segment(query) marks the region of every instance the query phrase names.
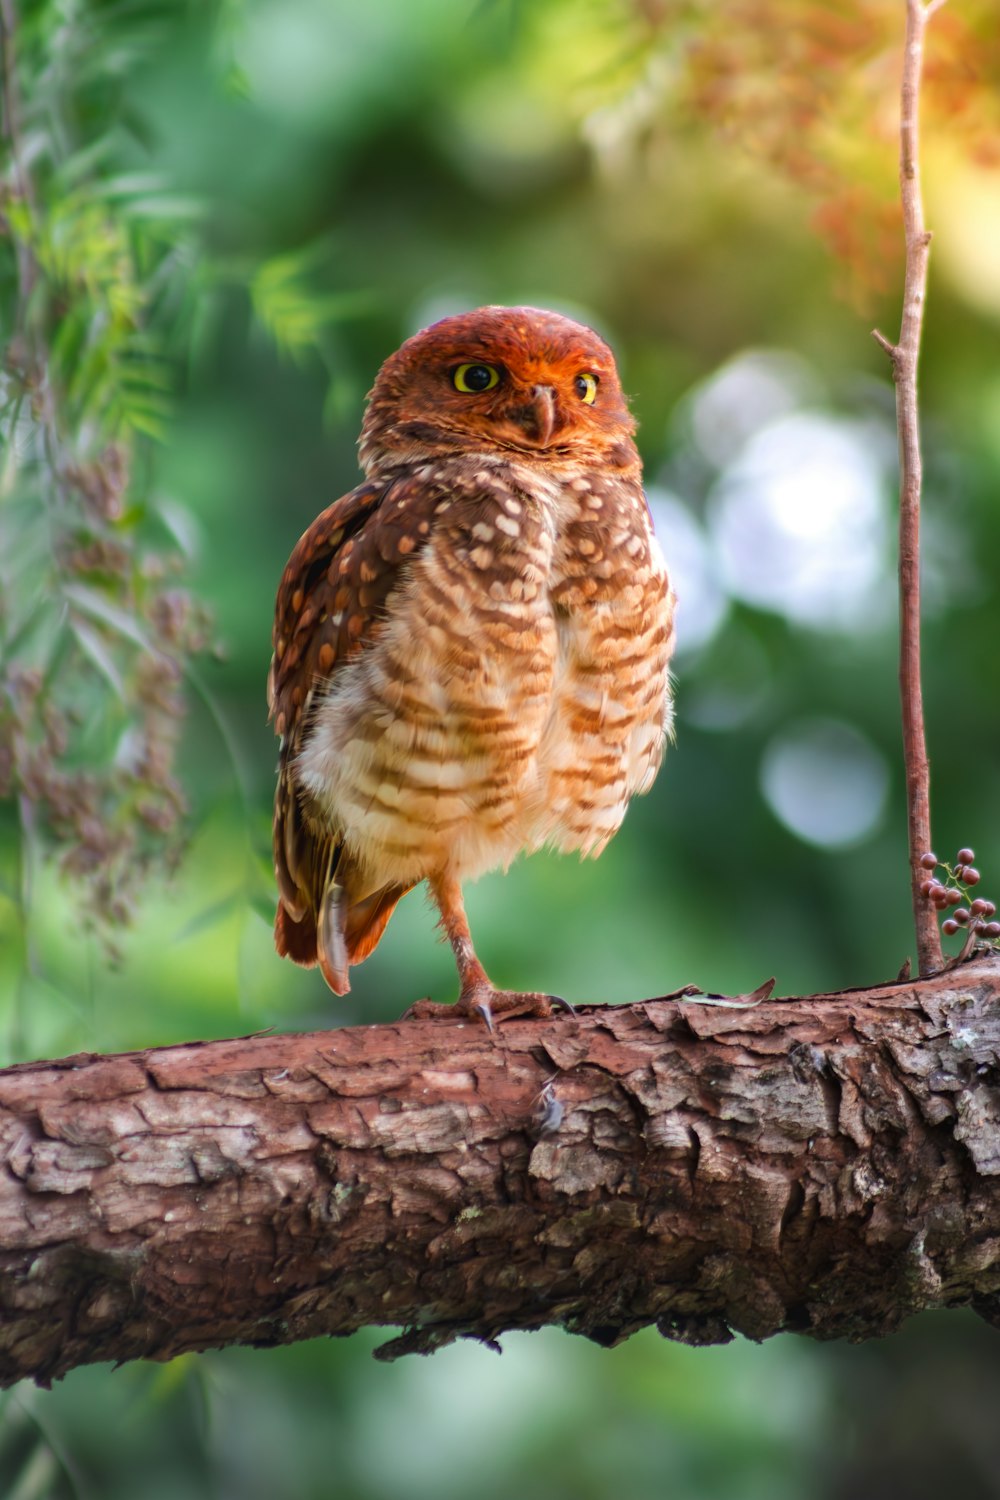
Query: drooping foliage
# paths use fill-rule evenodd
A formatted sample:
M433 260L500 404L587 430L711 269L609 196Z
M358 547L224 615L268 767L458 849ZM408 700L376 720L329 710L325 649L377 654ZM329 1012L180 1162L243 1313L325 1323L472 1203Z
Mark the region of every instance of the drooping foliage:
M186 697L199 681L194 661L211 647L211 616L187 583L192 526L184 506L159 492L151 447L169 442L173 398L186 365L209 338L222 289L243 286L258 324L292 357L321 347L323 331L339 305L306 285L316 254L292 252L267 260L212 254L204 205L144 162L148 124L127 81L149 64L177 19L178 6L156 0L110 5L42 1L3 9L4 110L0 170L0 324L6 339L0 386L0 796L13 808L22 900L28 901L33 863L55 856L106 939L130 917L141 880L152 869L172 868L182 850L186 795L176 773L176 756Z

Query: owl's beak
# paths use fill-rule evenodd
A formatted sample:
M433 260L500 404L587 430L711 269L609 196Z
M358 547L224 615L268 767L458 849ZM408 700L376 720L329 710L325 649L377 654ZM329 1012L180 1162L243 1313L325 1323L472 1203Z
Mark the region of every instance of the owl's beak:
M538 447L545 447L549 444L556 426L555 393L552 387L541 385L534 385L531 390L531 398L509 413L511 420L515 422Z
M547 446L552 436L555 425L555 394L551 387L537 384L533 389L533 400L531 408L534 415L538 441L540 446Z

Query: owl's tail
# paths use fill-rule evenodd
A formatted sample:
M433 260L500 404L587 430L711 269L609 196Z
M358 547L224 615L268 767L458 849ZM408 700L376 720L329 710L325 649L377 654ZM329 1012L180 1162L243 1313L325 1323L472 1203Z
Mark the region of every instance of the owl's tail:
M318 964L330 989L339 996L350 991L349 967L363 961L375 948L396 905L413 883L387 885L355 901L350 893L359 889L358 873L337 834L319 818L310 817L295 780L289 743L283 746L275 800L273 851L279 897L273 934L278 953L307 968Z
M345 932L343 888L335 882L329 882L324 893L318 917L310 906L298 920L279 898L275 920L275 945L279 955L288 957L305 967L319 966L328 985L336 995L346 994L350 988L349 975L350 959L345 938Z
M296 963L305 967L315 967L318 961L317 946L317 931L315 919L311 911L307 911L299 921L294 918L280 899L275 914L274 931L275 948L280 956L287 957Z
M274 936L277 953L305 967L319 966L328 985L335 994L342 995L349 992L349 967L366 959L377 945L397 903L413 885L387 886L358 902L348 904L342 884L332 882L325 891L318 920L313 911L308 908L297 921L280 898L276 910Z

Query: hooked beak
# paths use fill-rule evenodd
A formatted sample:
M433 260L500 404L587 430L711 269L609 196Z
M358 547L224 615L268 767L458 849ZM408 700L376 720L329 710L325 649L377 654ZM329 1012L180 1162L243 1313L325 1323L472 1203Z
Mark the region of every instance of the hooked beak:
M539 447L547 447L551 439L556 425L555 402L555 394L553 388L543 385L537 385L532 388L530 399L515 412L511 412L511 417Z
M534 400L532 407L540 446L547 446L552 436L555 425L555 402L553 388L543 385L536 385L533 389Z

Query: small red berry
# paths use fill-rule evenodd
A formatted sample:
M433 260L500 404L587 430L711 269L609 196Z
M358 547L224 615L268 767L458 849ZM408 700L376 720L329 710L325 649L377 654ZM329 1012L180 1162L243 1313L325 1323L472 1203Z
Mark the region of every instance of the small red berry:
M954 888L949 888L946 893L947 897L947 903L952 906L959 906L963 898L961 892Z
M978 884L981 878L981 874L974 866L965 867L961 877L965 884L971 886Z
M983 929L984 934L991 938L996 938L1000 937L1000 922L994 921L990 921Z
M956 933L959 929L959 925L956 920L949 918L942 923L942 930L944 934L949 935Z
M971 864L975 857L974 850L968 847L963 847L958 851L957 858L957 863L965 865Z
M991 918L996 912L996 904L991 901L983 899L983 914Z
M919 862L922 867L929 870L935 869L939 862L936 855L930 851L920 856Z
M957 907L953 914L954 919L960 926L966 926L970 919L970 911L963 907Z
M981 898L977 898L971 904L971 914L978 916L987 914L987 908L991 904Z
M938 883L929 879L922 882L920 887L920 891L923 896L929 898L934 888Z

